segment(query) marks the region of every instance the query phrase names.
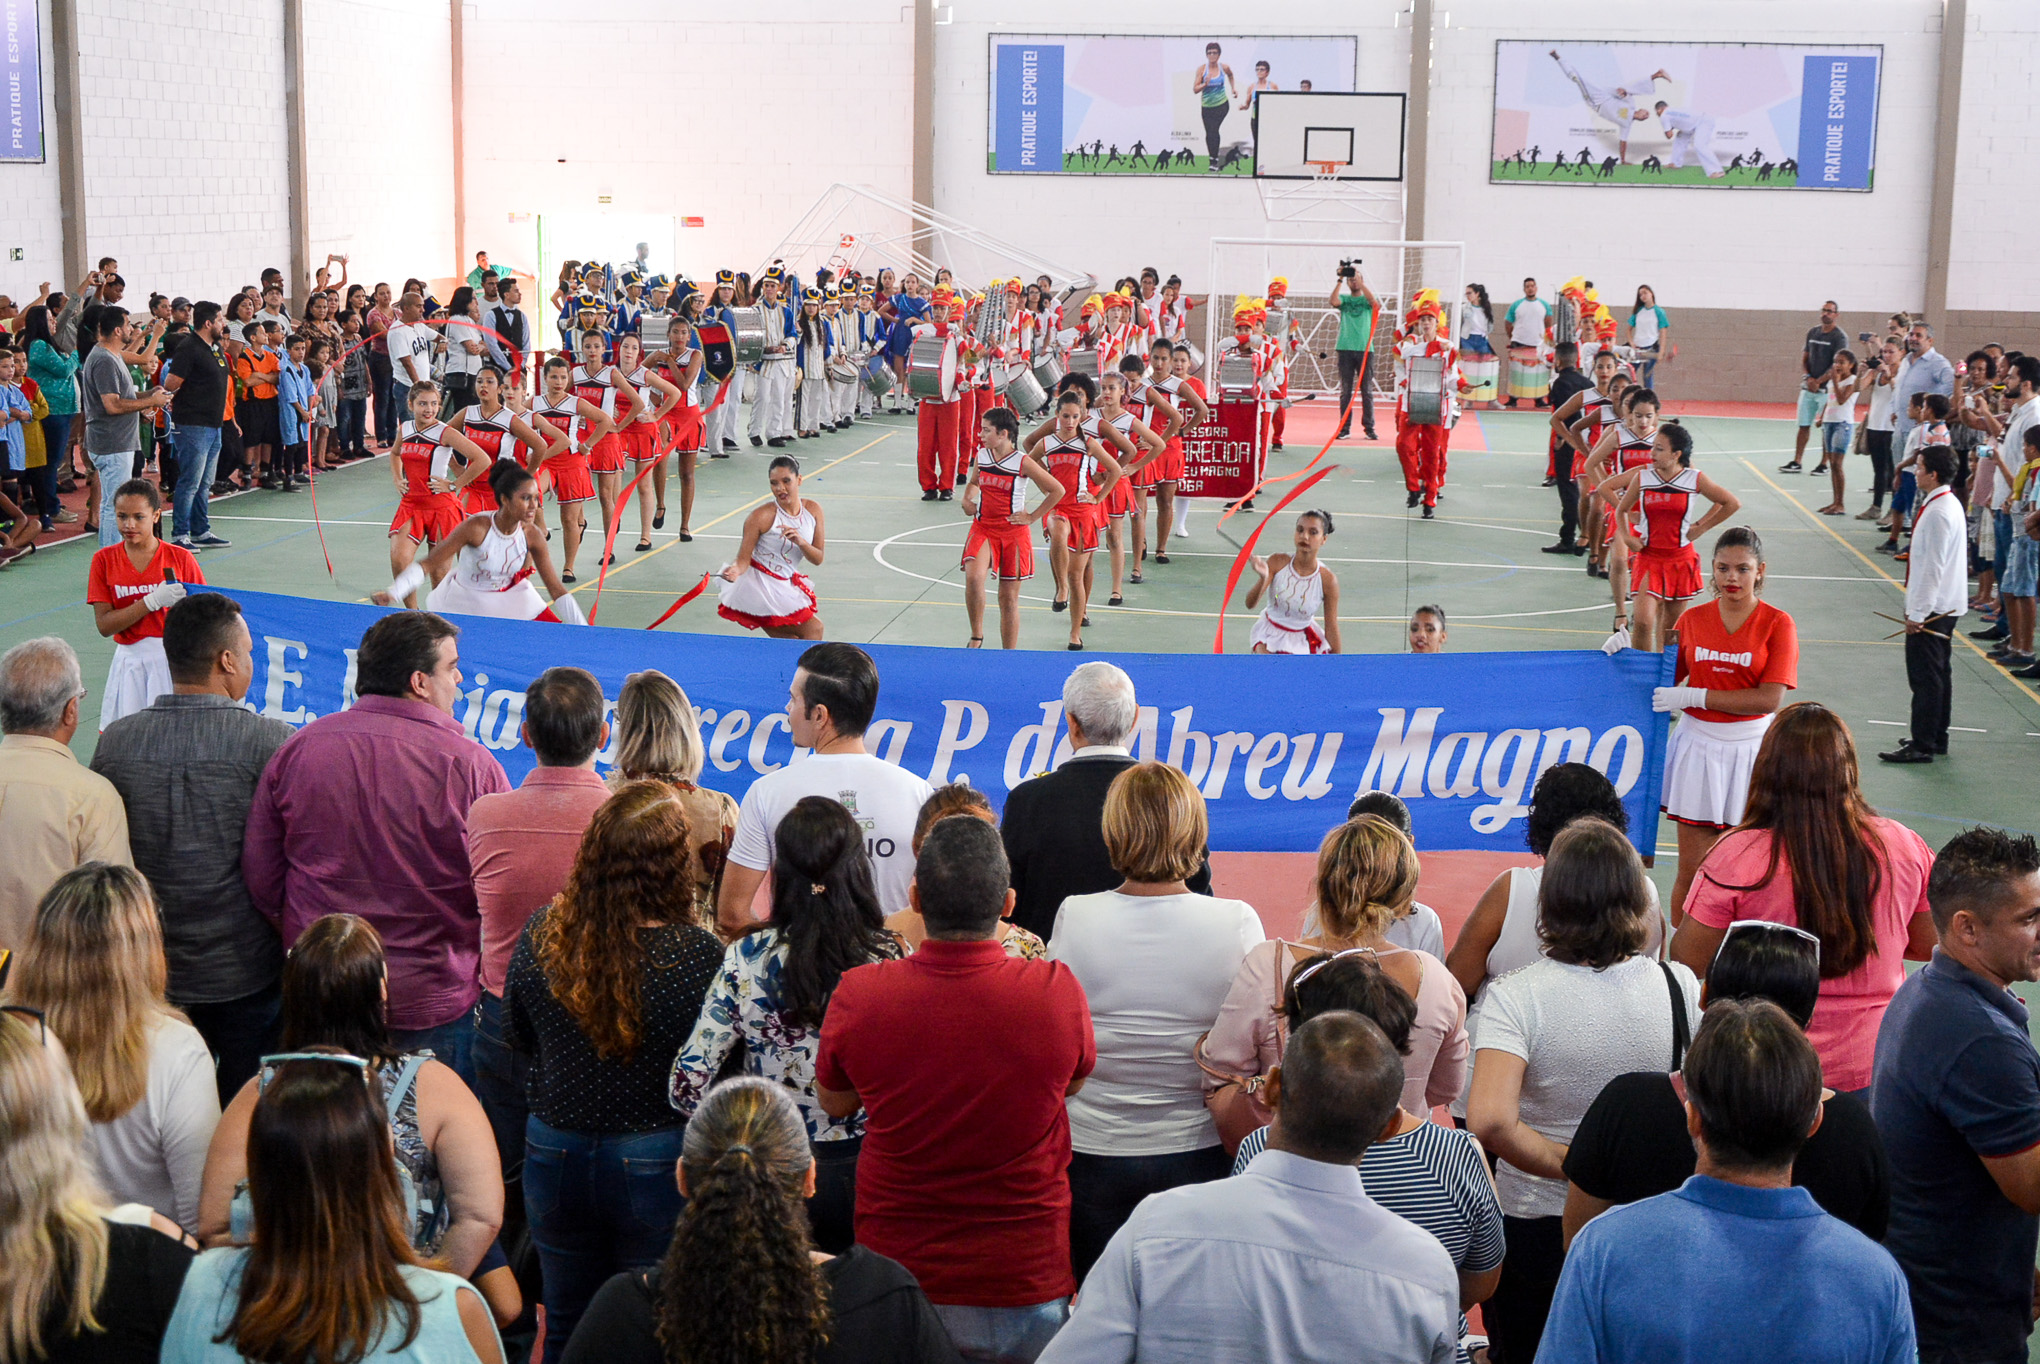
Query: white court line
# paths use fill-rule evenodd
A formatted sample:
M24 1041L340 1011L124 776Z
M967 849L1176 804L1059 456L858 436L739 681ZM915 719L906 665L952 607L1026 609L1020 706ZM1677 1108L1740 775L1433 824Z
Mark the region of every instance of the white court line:
M1883 720L1872 719L1867 721L1869 724L1893 727L1906 727L1905 722L1898 722Z

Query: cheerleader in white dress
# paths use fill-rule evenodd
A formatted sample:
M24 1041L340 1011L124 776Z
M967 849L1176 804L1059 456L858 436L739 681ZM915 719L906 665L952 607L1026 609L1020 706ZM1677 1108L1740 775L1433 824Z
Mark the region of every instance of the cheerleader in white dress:
M823 639L824 629L812 583L799 568L824 562L823 512L817 501L800 498L801 478L797 459L783 455L774 458L768 468L773 500L752 510L745 519L742 543L736 560L720 572L726 586L720 590L718 615L776 638Z
M453 532L437 544L423 564L409 565L389 587L371 599L384 606L399 603L425 581L428 572L439 580L427 597L427 608L441 614L479 615L505 619L587 624L552 562L545 537L536 523L543 497L534 474L513 460L498 459L488 476L498 504L496 511L466 517ZM531 581L535 576L546 588L543 596Z
M1322 566L1319 556L1324 542L1333 532L1332 516L1325 510L1307 510L1297 518L1293 555L1254 556L1250 562L1258 578L1245 597L1248 609L1254 608L1265 594L1269 600L1251 634L1252 652L1259 654L1309 654L1342 652L1338 615L1338 583L1332 571ZM1325 619L1322 631L1315 620L1321 608Z

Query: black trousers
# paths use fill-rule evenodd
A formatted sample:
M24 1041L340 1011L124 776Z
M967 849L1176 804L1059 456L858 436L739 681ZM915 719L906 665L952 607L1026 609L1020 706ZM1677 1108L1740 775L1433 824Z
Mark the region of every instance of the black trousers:
M862 1141L861 1137L810 1143L816 1171L816 1193L806 1204L813 1240L817 1249L832 1255L845 1253L853 1243L857 1168Z
M1562 1217L1519 1218L1503 1216L1506 1256L1495 1293L1483 1306L1483 1318L1490 1338L1490 1358L1496 1364L1533 1364L1563 1264Z
M1229 103L1201 107L1201 114L1207 147L1208 164L1212 169L1216 167L1220 157L1222 124L1229 110Z
M1951 640L1956 618L1951 615L1929 623L1922 630L1904 635L1907 676L1912 695L1911 714L1911 738L1914 747L1937 752L1946 752L1952 704Z
M1892 432L1888 431L1869 430L1865 432L1865 447L1871 461L1873 474L1872 505L1882 506L1893 487Z
M1340 407L1342 415L1342 430L1351 427L1351 411L1356 381L1360 389L1360 404L1363 431L1372 437L1375 427L1371 381L1371 351L1342 350L1336 351L1340 384Z
M184 1003L179 1006L215 1056L217 1089L223 1106L232 1101L244 1084L260 1071L259 1058L274 1047L280 1022L281 996L279 980L248 996L233 1000L207 1003Z
M1231 1160L1221 1145L1186 1152L1155 1156L1107 1156L1074 1152L1068 1170L1071 1202L1070 1225L1072 1268L1081 1282L1113 1237L1145 1197L1184 1185L1222 1180L1230 1174Z
M1571 474L1571 446L1563 446L1558 453L1559 462L1555 485L1561 509L1560 541L1572 545L1577 542L1579 533L1579 488Z

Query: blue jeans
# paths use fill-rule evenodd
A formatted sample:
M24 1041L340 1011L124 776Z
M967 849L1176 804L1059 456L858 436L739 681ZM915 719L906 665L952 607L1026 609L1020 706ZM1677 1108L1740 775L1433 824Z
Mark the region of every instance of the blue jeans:
M135 459L134 451L111 454L91 455L90 459L97 473L100 486L100 503L97 513L99 544L104 547L119 543L120 537L116 523L114 504L117 489L132 476Z
M503 1022L504 1001L484 988L473 1017L472 1063L474 1072L473 1087L494 1132L506 1181L516 1177L524 1158L528 1108L529 1058L511 1049L504 1037Z
M1994 549L1992 566L1996 580L2001 584L2005 574L2011 541L2014 530L2013 517L2009 511L1995 510L1990 513L1993 519L1994 535Z
M523 1186L531 1237L540 1257L547 1324L544 1364L556 1364L590 1300L606 1280L617 1273L650 1269L664 1257L684 1202L677 1185L676 1167L685 1134L682 1127L632 1134L581 1133L555 1129L534 1115L528 1121Z
M939 1317L962 1358L992 1364L1031 1364L1046 1348L1069 1316L1069 1298L1063 1297L1031 1307L1001 1308L932 1304Z
M214 478L220 451L221 431L219 427L182 424L174 428L172 442L178 465L178 478L173 497L175 532L178 538L194 538L211 533L209 514L209 490Z
M365 429L368 400L364 398L343 399L338 406L329 457L342 456L365 449Z
M1647 389L1654 390L1654 372L1659 361L1660 347L1657 343L1648 348L1638 348L1636 366L1639 382Z
M1842 457L1848 453L1854 430L1854 423L1843 421L1831 421L1822 423L1822 454L1829 457Z
M1111 1239L1145 1197L1181 1186L1225 1179L1232 1166L1222 1145L1192 1151L1150 1156L1111 1156L1074 1152L1067 1170L1071 1194L1070 1235L1073 1272L1080 1284Z
M471 1016L465 1013L449 1022L422 1029L410 1030L390 1030L391 1041L402 1053L430 1050L436 1059L450 1068L472 1089L475 1083L473 1060L474 1029Z
M72 417L51 415L40 420L46 453L46 462L40 469L28 470L27 477L35 489L39 515L45 530L51 529L56 515L61 509L59 485L70 459L68 441Z
M1913 470L1907 469L1899 473L1891 504L1893 512L1901 518L1911 511L1917 489L1916 479Z

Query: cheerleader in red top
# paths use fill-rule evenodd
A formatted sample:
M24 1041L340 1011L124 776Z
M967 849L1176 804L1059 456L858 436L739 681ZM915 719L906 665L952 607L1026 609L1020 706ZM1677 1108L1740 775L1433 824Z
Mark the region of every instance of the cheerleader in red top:
M797 459L781 454L772 459L767 471L774 500L750 511L745 520L737 559L719 572L727 586L720 590L719 616L776 638L823 639L824 630L813 585L799 568L824 562L824 523L820 503L800 496L801 477Z
M961 392L950 398L922 397L917 407L917 463L923 501L951 500L958 473L961 441L960 422L963 409L963 396ZM948 285L938 285L928 298L927 320L915 323L909 328L913 339L925 337L961 338L963 310Z
M1187 498L1178 506L1177 487L1185 472L1186 456L1182 434L1191 427L1202 427L1211 421L1210 409L1195 381L1177 372L1176 351L1170 342L1160 341L1150 351L1149 383L1179 415L1178 425L1168 436L1163 453L1153 463L1153 487L1157 509L1157 562L1167 563L1166 546L1173 527L1180 536L1187 536Z
M1670 904L1677 924L1692 877L1716 839L1743 819L1752 769L1770 722L1797 681L1798 643L1792 617L1760 600L1765 573L1761 544L1754 530L1738 525L1717 538L1712 555L1713 600L1687 610L1680 619L1676 685L1654 689L1652 705L1657 712L1683 712L1672 729L1667 751L1662 809L1678 825L1679 869Z
M636 334L624 334L616 342L617 370L632 393L638 395L637 417L624 426L620 434L632 479L636 479L645 464L656 464L656 471L647 477L663 480L663 456L660 452L660 425L682 401L682 391L653 365L645 361L642 339ZM641 537L634 550L641 553L651 549L651 532L664 517L661 511L655 520L653 501L640 488L637 494L641 515Z
M420 543L436 543L450 536L465 517L460 498L467 484L486 475L494 461L471 439L438 420L441 398L439 387L428 379L409 389L411 419L402 423L390 466L400 498L389 532L391 571L398 576L414 563ZM456 476L450 466L455 454L463 461L463 472Z
M99 549L89 563L87 601L93 607L98 633L115 640L114 656L102 697L99 726L102 731L115 720L150 706L156 697L173 689L162 641L165 613L186 595L186 585L206 582L192 553L161 540L157 533L163 505L157 485L137 478L121 485L114 493L114 515L120 542Z
M1128 470L1128 481L1131 486L1131 516L1132 542L1138 563L1144 563L1148 555L1148 492L1156 487L1172 440L1180 451L1180 434L1185 424L1183 415L1169 399L1168 393L1148 380L1149 361L1139 354L1126 355L1117 368L1122 381L1124 405L1163 442L1163 449ZM1155 562L1169 564L1165 549L1167 522L1163 521L1157 528ZM1173 515L1173 493L1165 515Z
M496 460L519 462L516 450L520 443L535 456L528 466L534 468L565 451L568 443L558 430L542 423L534 427L519 411L506 403L502 371L488 364L476 373L473 390L475 401L458 414L450 425L482 450L488 461L473 479L463 478L461 497L464 512L468 515L496 511L498 504L489 476Z
M1437 501L1446 479L1450 428L1458 413L1458 393L1463 384L1458 373L1457 348L1438 334L1440 314L1437 303L1425 301L1406 320L1414 333L1397 345L1396 449L1406 479L1406 507L1416 507L1421 499L1423 519L1433 519ZM1443 365L1440 425L1414 423L1410 417L1408 372L1411 360L1424 357L1440 359Z
M966 608L972 633L967 648L982 646L986 578L996 569L1002 648L1018 648L1020 583L1033 575L1030 527L1055 509L1065 489L1040 464L1016 445L1018 422L1011 410L997 407L984 416L979 434L981 442L962 499L963 511L974 517L963 554ZM1025 511L1023 480L1032 480L1043 496L1034 512Z
M620 435L644 414L645 404L620 367L604 364L604 334L597 331L582 333L577 347L582 362L573 368L571 382L576 396L598 408L611 422L610 429L586 449L589 470L594 476L602 514L602 530L606 541L616 522L621 476L627 461L627 450Z
M1617 357L1608 350L1594 356L1591 375L1594 386L1571 395L1551 413L1551 464L1554 478L1567 478L1577 483L1584 473L1587 460L1612 415L1614 396L1628 383ZM1571 533L1545 552L1558 553L1583 552L1585 544L1597 543L1600 530L1599 502L1589 497L1585 506L1577 506L1577 513L1586 520L1577 528L1578 540Z
M596 496L587 460L587 448L615 427L611 418L595 405L577 396L570 388L571 366L564 356L555 356L546 362L543 372L544 391L530 409L535 423L541 422L563 434L568 449L544 462L541 480L550 475L555 499L560 507L564 549L562 580L568 583L576 581L573 565L586 528L585 504Z
M1130 530L1136 506L1130 487L1137 470L1161 456L1167 446L1161 437L1136 416L1126 403L1128 387L1126 374L1109 371L1100 389L1096 410L1085 425L1085 431L1118 451L1125 476L1102 503L1108 534L1118 536L1112 543L1113 576L1111 605L1122 604L1122 569L1127 558L1133 559L1130 581L1137 586L1144 582L1140 560L1130 552L1138 542Z
M1080 391L1065 391L1058 399L1051 428L1030 433L1023 447L1064 489L1048 520L1051 565L1057 588L1052 610L1071 614L1070 647L1080 650L1092 585L1093 558L1103 520L1101 502L1122 479L1122 469L1098 438L1084 433L1086 406ZM1094 484L1092 475L1102 473L1102 482Z
M1129 354L1140 332L1135 316L1135 302L1128 293L1116 291L1102 296L1102 333L1099 346L1103 353L1103 373L1117 368L1119 362Z
M1126 558L1126 524L1132 508L1125 471L1148 447L1147 443L1137 444L1131 434L1135 420L1130 412L1117 408L1118 422L1102 421L1096 408L1097 390L1088 375L1072 372L1058 382L1055 400L1072 393L1082 402L1084 413L1081 425L1083 434L1098 441L1112 456L1121 469L1121 476L1096 496L1093 514L1108 544L1111 573L1111 591L1107 605L1119 606L1124 604L1123 589ZM1045 436L1055 428L1054 410L1029 436L1029 440ZM1052 540L1052 529L1044 524L1044 538Z
M1741 509L1739 499L1690 466L1693 442L1690 432L1675 421L1657 427L1652 463L1612 481L1609 489L1619 500L1612 517L1624 552L1633 600L1632 646L1646 652L1660 652L1689 601L1700 593L1702 584L1697 552L1692 543ZM1631 513L1640 506L1642 521L1633 523ZM1632 524L1641 524L1641 535L1632 533Z
M1600 528L1589 542L1588 575L1607 579L1614 558L1622 552L1613 539L1612 503L1604 497L1602 489L1617 475L1639 468L1652 461L1659 410L1654 396L1649 402L1639 402L1647 390L1633 383L1619 381L1609 408L1609 416L1583 467L1578 484L1581 500L1592 505L1592 515L1583 512L1583 518Z
M695 342L694 326L685 314L676 314L668 323L665 349L652 355L649 362L655 374L674 387L679 396L665 415L666 428L670 431L672 448L677 457L681 499L680 541L692 542L691 517L695 496L697 463L705 446L705 424L703 412L695 398L705 357ZM649 541L650 530L663 528L666 511L666 465L662 458L653 471L655 505L647 526L641 526L642 540ZM646 508L641 496L641 514Z
M427 609L440 614L484 615L492 618L582 624L587 623L553 565L544 533L536 522L543 498L536 477L522 465L508 458L496 461L487 476L496 505L491 511L467 517L453 533L435 546L423 564L411 564L384 590L371 598L380 605L393 605L414 593L430 576L438 581L427 597ZM530 581L535 575L548 593L542 596Z

